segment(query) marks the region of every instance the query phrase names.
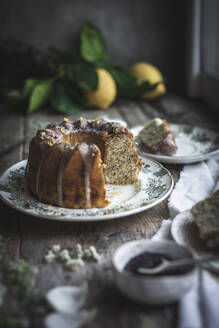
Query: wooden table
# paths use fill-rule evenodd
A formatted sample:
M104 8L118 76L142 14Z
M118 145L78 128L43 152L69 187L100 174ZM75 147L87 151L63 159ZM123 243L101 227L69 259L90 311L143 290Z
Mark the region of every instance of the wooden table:
M115 288L112 274L111 255L118 246L125 242L142 238L150 238L158 229L162 221L169 216L166 200L150 210L131 216L109 221L88 223L70 223L51 221L29 216L13 210L0 202L0 234L7 236L7 251L9 259L23 258L40 269L37 280L37 286L43 293L52 287L65 284L79 284L85 280L89 281L89 302L97 307L98 313L94 322L90 323L87 327L114 328L144 327L141 314L146 314L154 323L153 327L175 327L177 319L177 305L153 308L138 305L123 297ZM218 125L213 114L209 110L206 105L198 101L191 101L177 95L169 95L162 99L151 104L122 101L115 104L107 111L92 110L80 114L80 116L91 118L101 117L104 113L114 120L119 118L127 121L129 128L143 123L148 119L159 116L166 119L170 122L194 124L217 129ZM1 146L0 153L1 157L0 166L0 173L15 163L27 157L29 141L39 127L45 126L46 123L61 121L63 117L50 110L42 110L27 117L17 110L1 105L0 110L0 128ZM73 272L64 270L61 264L45 264L43 258L49 248L54 244L59 244L63 247L72 247L77 243L81 243L84 247L95 246L100 253L104 255L102 260L97 263L89 263L84 267ZM182 165L165 165L171 172L177 182Z

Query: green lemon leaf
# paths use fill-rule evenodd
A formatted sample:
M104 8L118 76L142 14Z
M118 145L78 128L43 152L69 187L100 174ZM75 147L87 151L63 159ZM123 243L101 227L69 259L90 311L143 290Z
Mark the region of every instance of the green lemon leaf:
M61 63L64 64L74 64L75 62L76 61L80 59L80 58L79 54L78 54L73 51L63 51L58 49L54 47L51 47L48 49L51 54L54 57Z
M54 88L53 92L50 98L50 103L54 109L55 109L60 112L70 114L74 114L79 113L82 109L77 103L73 101L73 99L71 95L65 87L60 81L57 81Z
M38 84L43 80L40 79L30 78L26 80L24 85L23 94L24 98L26 98Z
M83 25L80 32L80 53L83 59L89 62L95 62L95 61L107 58L106 43L103 36L101 32L95 25L90 22L87 22L83 24Z
M93 63L95 66L96 67L103 68L107 70L110 70L116 67L111 63L112 62L108 59L103 59L101 60L97 60Z
M41 80L39 79L27 79L25 82L24 86L23 91L19 90L18 89L9 91L6 95L6 100L10 103L16 105L24 105L27 100L28 97L34 88L39 84Z
M145 81L141 83L136 83L135 85L124 88L120 88L119 91L119 95L122 97L137 99L140 98L143 93L149 92L154 90L161 82L157 82L159 83L152 84L148 81Z
M29 105L28 109L28 113L30 113L36 110L40 107L45 104L49 97L51 93L53 85L53 80L51 79L42 81L34 88L30 97Z
M132 76L128 70L121 67L115 67L111 68L108 68L108 70L115 80L117 84L118 96L123 97L136 99L140 98L141 95L146 92L153 91L162 81L152 84L148 81L145 81L140 83Z
M135 86L137 82L135 78L129 73L129 71L121 67L115 67L117 68L113 68L109 69L109 71L117 83L118 87L121 88L126 88Z
M19 105L23 104L25 99L23 95L20 91L21 90L13 90L9 91L6 95L6 100L10 103L15 105Z
M141 89L143 93L144 92L149 92L155 90L159 84L163 83L163 81L160 81L156 83L152 83L148 81L145 81L143 82L138 86L140 91Z
M82 88L84 88L92 90L96 90L98 85L98 77L96 72L95 69L88 64L84 62L80 61L82 62L78 62L73 65L68 67L67 74L68 78Z

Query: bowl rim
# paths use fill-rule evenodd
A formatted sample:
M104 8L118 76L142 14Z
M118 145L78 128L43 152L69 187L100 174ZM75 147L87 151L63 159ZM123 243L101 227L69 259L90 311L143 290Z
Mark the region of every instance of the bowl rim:
M130 247L134 246L138 244L160 243L160 242L168 244L172 246L180 248L186 250L191 256L191 258L195 258L194 254L189 249L184 246L177 244L173 241L167 240L155 240L157 241L146 239L141 239L137 240L133 240L125 243L118 247L114 252L112 256L112 260L113 268L116 273L120 275L124 278L127 278L132 279L138 281L140 280L145 281L145 280L156 283L159 279L159 281L177 280L179 281L193 275L197 270L197 268L195 264L193 265L192 269L185 273L173 275L147 275L139 275L123 269L122 270L118 269L117 260L116 256L117 257L120 251L121 252L126 246Z

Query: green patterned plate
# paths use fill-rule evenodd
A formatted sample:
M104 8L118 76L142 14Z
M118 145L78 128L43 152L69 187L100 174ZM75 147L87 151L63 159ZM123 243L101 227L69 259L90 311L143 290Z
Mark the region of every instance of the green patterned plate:
M11 207L27 214L52 220L69 221L95 221L113 219L138 213L150 208L158 204L168 197L173 187L173 180L169 171L160 164L153 160L142 157L143 164L138 183L131 185L106 185L107 196L111 203L106 208L80 209L70 209L52 206L39 202L26 190L24 182L24 176L26 164L26 160L20 162L12 166L4 173L0 179L0 198Z
M219 156L219 134L214 131L208 129L195 126L188 125L182 124L170 124L173 133L175 137L178 148L177 152L172 156L163 156L165 155L147 153L142 142L136 137L135 139L138 153L144 156L148 156L160 162L165 163L180 164L193 163L205 160L214 157ZM136 136L144 126L138 126L131 129L131 132Z

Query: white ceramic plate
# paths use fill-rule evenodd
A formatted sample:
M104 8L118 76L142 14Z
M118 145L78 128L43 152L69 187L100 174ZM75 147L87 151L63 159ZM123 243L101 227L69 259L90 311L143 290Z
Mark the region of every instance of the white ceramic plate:
M190 211L184 211L177 215L174 219L172 223L171 230L171 234L174 240L179 244L183 246L185 246L192 250L197 256L202 256L212 254L214 254L214 251L206 246L204 242L200 239L198 229L195 223L194 222ZM211 269L219 273L219 261L213 261L215 262L210 262L207 266ZM218 252L216 252L216 253L218 256Z
M52 220L69 221L95 221L113 219L138 213L150 208L158 204L168 197L173 187L173 180L169 171L160 164L153 160L146 158L142 158L143 164L142 170L140 174L138 183L133 185L106 185L107 196L111 203L106 208L82 209L70 209L52 206L37 201L24 187L24 176L26 164L26 160L20 162L12 166L4 173L0 179L0 198L11 207L31 215Z
M131 129L131 132L135 135L136 146L138 153L145 156L146 155L160 162L165 163L180 164L193 163L205 160L215 156L219 156L219 134L214 131L208 129L195 126L188 125L182 124L170 124L173 133L175 137L178 148L177 152L172 156L167 156L155 154L147 153L142 142L136 137L140 131L144 126L138 126Z

